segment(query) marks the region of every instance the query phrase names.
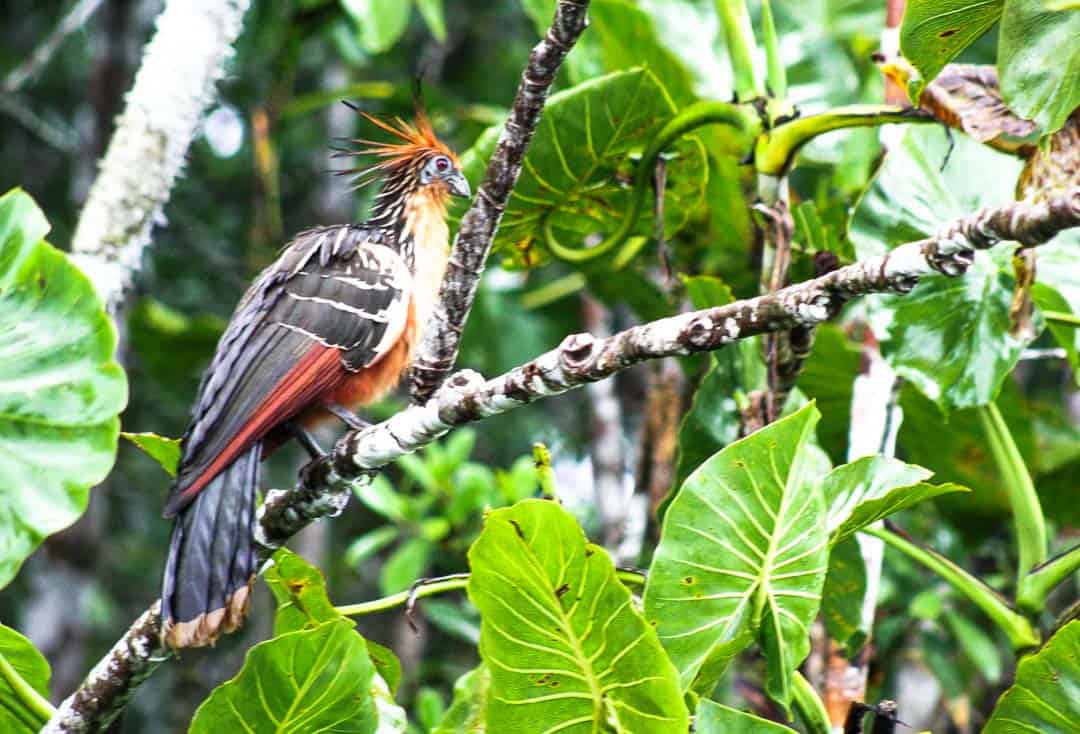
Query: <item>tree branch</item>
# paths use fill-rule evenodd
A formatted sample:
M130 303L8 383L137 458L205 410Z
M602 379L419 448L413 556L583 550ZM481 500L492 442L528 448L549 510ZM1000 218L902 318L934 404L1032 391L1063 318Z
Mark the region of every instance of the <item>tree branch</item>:
M153 225L164 221L163 210L204 111L214 97L214 84L222 75L250 0L170 0L158 19L156 33L146 47L140 67L113 136L76 227L72 245L75 261L87 274L112 312L116 309L140 264L144 247L148 243Z
M418 353L412 365L411 392L414 403L422 403L428 399L454 366L457 356L460 337L471 308L491 245L510 195L519 177L527 147L542 113L549 89L563 60L587 25L588 0L559 0L552 24L543 40L532 50L511 110L474 201L463 217L450 255L438 302Z
M1026 200L978 211L943 228L937 236L901 245L887 254L862 261L772 293L713 308L690 312L633 327L600 340L588 334L568 335L558 347L509 372L487 381L469 369L454 374L424 405L412 405L382 423L345 434L327 456L307 464L295 489L269 491L258 513L256 540L270 548L277 547L312 520L342 512L355 481L368 481L379 468L434 441L451 430L605 378L618 371L647 360L715 350L740 339L771 332L819 324L835 316L847 302L859 296L879 292L909 293L921 277L938 273L956 278L972 264L975 250L988 248L1002 240L1015 240L1031 246L1045 242L1064 229L1080 226L1080 185L1041 200ZM83 716L106 721L99 711L107 709L115 716L132 690L156 666L157 616L155 603L96 668L86 683L60 707L62 715L83 700ZM101 694L86 690L102 678L97 671L117 671ZM58 728L50 721L48 732L90 732L100 728ZM123 680L123 670L130 670L133 682Z

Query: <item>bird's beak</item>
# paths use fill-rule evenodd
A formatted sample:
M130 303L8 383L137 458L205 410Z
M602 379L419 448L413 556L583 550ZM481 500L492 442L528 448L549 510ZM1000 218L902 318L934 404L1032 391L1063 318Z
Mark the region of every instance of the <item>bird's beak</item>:
M455 171L451 176L446 179L451 194L462 197L467 198L471 197L471 190L468 181L460 171Z

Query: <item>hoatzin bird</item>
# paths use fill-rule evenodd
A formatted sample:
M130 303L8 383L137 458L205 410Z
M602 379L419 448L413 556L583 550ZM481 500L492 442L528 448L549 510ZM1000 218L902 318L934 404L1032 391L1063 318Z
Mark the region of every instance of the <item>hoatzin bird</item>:
M359 113L397 141L390 143L357 140L368 147L350 153L375 155L381 160L367 169L352 169L362 183L381 179L382 184L368 222L315 228L297 235L274 264L263 271L238 304L200 386L190 427L184 435L177 477L165 507L165 517L176 517L162 586L163 641L172 648L203 646L236 628L244 618L257 565L252 533L261 458L292 436L305 437L304 429L332 415L356 427L358 420L350 410L374 401L395 386L410 362L438 293L448 254L446 204L450 195L471 195L455 155L437 139L420 105L414 125L397 118L389 122Z

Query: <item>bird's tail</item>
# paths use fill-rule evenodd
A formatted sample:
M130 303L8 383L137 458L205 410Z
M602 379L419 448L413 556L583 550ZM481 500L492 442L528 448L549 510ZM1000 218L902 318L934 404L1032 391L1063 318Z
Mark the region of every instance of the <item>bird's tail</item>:
M252 539L252 527L262 448L261 442L257 442L209 482L177 517L174 526L162 587L162 634L165 644L172 648L199 647L214 643L222 632L232 632L241 624L246 614L257 561Z

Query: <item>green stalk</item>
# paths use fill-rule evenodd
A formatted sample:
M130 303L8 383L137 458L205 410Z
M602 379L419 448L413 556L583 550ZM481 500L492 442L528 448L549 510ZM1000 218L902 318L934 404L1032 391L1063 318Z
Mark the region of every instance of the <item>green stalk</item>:
M829 717L823 701L817 692L801 673L796 671L793 677L793 698L795 707L807 730L811 734L830 734L831 728Z
M1018 448L996 404L991 403L978 409L978 416L988 439L992 455L1003 478L1013 516L1019 556L1017 577L1019 582L1036 566L1046 561L1048 549L1047 535L1044 517L1036 491Z
M4 655L0 653L0 676L4 679L19 701L25 705L27 709L40 719L35 723L38 727L42 726L53 717L56 711L52 704L28 683L22 677L7 660Z
M1033 614L1039 612L1044 608L1045 600L1053 589L1080 569L1080 545L1069 550L1036 567L1019 580L1017 602L1021 609Z
M443 579L437 579L426 582L414 589L404 591L372 601L334 607L337 612L345 616L359 616L388 610L406 604L410 598L417 599L442 593L466 588L469 579L467 574L459 574Z
M959 592L966 597L995 622L1007 636L1015 651L1021 651L1036 647L1040 641L1039 635L1027 618L1016 611L999 595L991 588L956 564L931 549L918 545L903 535L888 529L870 526L862 531L880 539L937 574Z
M767 107L770 125L780 118L792 115L794 110L787 100L787 86L786 69L783 65L779 50L779 40L771 8L771 0L763 0L762 7L762 30L763 42L766 58L766 90L770 97Z
M426 582L414 589L404 591L371 601L335 607L335 611L344 616L361 616L386 611L407 604L411 598L415 600L447 592L466 589L470 576L463 573ZM616 569L616 576L624 585L640 587L645 584L645 577L642 572L625 569Z
M783 175L790 169L795 155L800 148L815 137L834 130L878 126L890 123L932 123L936 121L933 117L917 109L892 105L862 104L837 107L827 112L789 121L772 129L758 138L755 155L755 165L758 173L779 176Z
M753 51L757 45L745 0L716 0L715 4L719 18L723 27L728 54L733 73L737 100L745 102L763 95L753 64Z
M1042 314L1047 321L1054 322L1070 326L1080 327L1080 316L1065 312L1053 311L1047 311L1043 310Z
M665 124L653 138L642 155L635 172L630 204L617 231L608 236L602 243L590 248L577 248L564 245L557 240L554 233L550 214L546 216L542 226L542 234L545 245L553 255L567 262L582 263L600 257L626 241L631 235L644 206L651 183L654 168L659 155L680 137L697 128L711 124L722 124L748 135L755 135L760 128L760 124L754 111L730 103L710 101L701 101L688 106Z

